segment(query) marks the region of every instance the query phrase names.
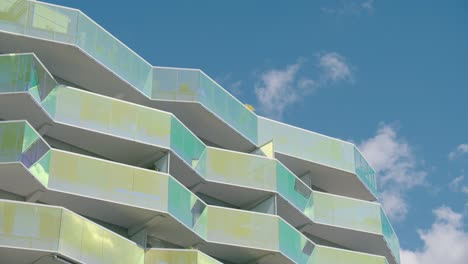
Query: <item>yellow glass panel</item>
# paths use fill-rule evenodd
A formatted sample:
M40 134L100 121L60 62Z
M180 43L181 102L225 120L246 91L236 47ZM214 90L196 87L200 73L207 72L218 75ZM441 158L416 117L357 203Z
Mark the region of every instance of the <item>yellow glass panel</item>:
M201 161L207 163L203 176L210 180L227 183L259 188L274 191L276 188L275 165L275 161L266 158L212 148L207 148L206 160Z
M63 86L59 86L54 89L56 99L52 102L48 103L55 103L55 110L54 112L56 121L74 125L81 126L81 112L83 96L83 93L78 90Z
M145 256L145 264L197 264L197 255L196 251L176 250L149 250Z
M256 247L273 250L277 250L278 248L279 229L278 218L270 215L258 214L250 212L214 207L207 208L208 212L207 239L214 242L238 245L248 247Z
M83 232L84 219L81 217L66 210L62 210L62 222L61 227L60 242L59 251L64 254L72 258L81 259Z
M103 233L101 228L95 224L84 220L83 226L82 241L82 256L81 260L86 263L104 263L102 256L103 248L103 240L108 238L103 238ZM109 243L108 239L104 243Z
M198 255L198 264L215 264L222 263L218 261L205 254L201 252L199 252Z
M135 139L135 137L137 126L137 106L123 102L119 101L112 101L111 118L110 126L110 130L112 134L127 138Z
M108 133L111 119L112 100L104 97L88 93L80 92L81 99L80 114L81 123L84 127L95 130L101 132Z
M335 263L358 264L386 264L386 261L384 257L366 254L352 251L336 249L337 248L321 247L321 246L314 249L314 263Z
M170 114L158 111L144 107L140 107L136 109L137 115L137 130L136 139L140 141L145 142L156 145L166 147L170 147L171 120L171 116Z
M15 203L2 201L0 204L0 245L48 250L57 250L58 246L60 223L60 209L43 207L44 206L36 206L28 204Z
M261 151L269 158L274 158L274 152L273 143L272 141L268 143L267 143L264 145L260 147Z
M34 5L34 9L32 25L33 27L49 31L60 33L68 33L68 28L69 20L68 16L64 15L57 11L45 5Z
M156 210L161 211L167 212L168 208L168 175L163 174L151 171L139 169L134 169L134 178L133 187L134 201L138 204L143 207L152 208Z
M313 192L315 221L326 224L355 229L369 232L380 233L382 232L380 217L380 206L377 204L349 198L318 192Z

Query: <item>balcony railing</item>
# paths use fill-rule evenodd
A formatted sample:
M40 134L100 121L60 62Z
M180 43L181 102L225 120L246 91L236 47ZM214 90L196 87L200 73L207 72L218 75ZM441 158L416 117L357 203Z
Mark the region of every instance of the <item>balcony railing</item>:
M75 45L81 49L142 93L152 99L198 102L225 122L254 144L262 144L274 138L278 151L324 165L355 173L367 188L375 195L376 189L374 172L358 151L354 151L352 145L334 139L321 137L316 134L303 132L298 129L293 129L283 124L267 124L264 119L258 117L219 85L202 72L198 70L153 67L130 49L84 14L78 10L32 1L18 0L13 6L10 1L0 0L5 3L0 11L0 30L17 34ZM47 88L43 94L48 92Z
M317 210L313 209L314 198L307 186L303 183L291 172L279 162L257 156L239 153L218 151L212 148L206 148L204 144L179 121L169 113L113 99L71 88L57 85L40 63L31 55L5 55L0 57L0 65L3 74L0 78L2 82L1 92L12 92L25 91L30 93L57 122L64 123L108 134L155 145L174 150L182 158L191 165L193 160L199 160L197 169L202 176L214 181L219 181L278 192L294 206L310 218ZM358 166L363 173L369 173L373 177L373 171L363 158ZM224 161L234 159L244 166L236 165L238 171L222 167L230 165ZM363 227L356 224L349 224L344 226L366 231L373 230L373 227ZM392 229L386 235L387 241L395 241L395 234ZM91 111L95 105L100 105L99 111ZM388 242L394 251L397 244ZM42 94L47 96L41 100L41 90L46 90ZM207 166L211 163L216 164L217 168ZM361 154L354 148L354 156ZM209 170L203 172L203 166ZM271 178L272 173L277 176ZM267 179L264 175L270 175Z
M313 257L320 253L313 253L315 249L322 248L316 245L282 219L276 216L207 205L182 185L167 174L129 166L62 151L51 149L31 166L27 166L32 175L49 191L70 194L70 199L76 195L138 208L143 208L166 213L173 217L197 234L201 238L210 243L230 245L236 247L251 248L276 252L280 252L285 256L298 263L307 263ZM23 125L23 135L25 122L2 122L0 126L2 133L2 142L16 142L16 148L4 148L8 149L21 149L31 141L27 136L21 141L16 140L18 132L18 124ZM366 256L362 262L348 262L351 263L373 263L386 260L382 257L352 252L354 254ZM95 227L92 232L99 234L104 232ZM332 249L341 254L342 249ZM36 134L36 141L41 138ZM73 252L67 254L74 257ZM16 128L10 131L8 127ZM76 238L70 241L80 241Z

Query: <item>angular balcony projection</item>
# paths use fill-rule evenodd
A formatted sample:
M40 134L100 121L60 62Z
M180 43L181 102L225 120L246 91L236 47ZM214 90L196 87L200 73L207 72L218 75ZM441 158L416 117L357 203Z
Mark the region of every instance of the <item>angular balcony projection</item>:
M204 188L203 192L231 203L253 201L264 196L266 192L270 193L274 192L280 194L279 209L278 213L297 227L309 224L310 220L327 225L327 221L315 221L314 216L312 190L278 161L258 156L207 147L192 134L175 118L164 112L120 101L59 85L52 89L41 104L56 124L49 128L48 134L68 142L78 142L89 150L119 160L118 154L110 148L107 153L95 148L103 145L93 141L87 144L83 139L83 134L76 134L84 129L114 136L121 139L111 145L121 144L123 138L173 150L188 164L196 162L196 170L200 176L210 182L226 184L224 188ZM364 245L377 245L377 248L369 246L370 253L383 253L378 241L375 243L360 234L335 236L329 232L320 231L320 229L307 227L310 233L319 234L324 238L357 250L366 251ZM19 55L17 56L1 56L0 61L7 61L0 64L6 69L30 69L35 57L31 55ZM27 90L30 94L43 86L40 78L35 77L31 81L14 74L9 74L13 77L7 83L14 83L15 78L20 80L15 87L7 89L3 87L3 92ZM374 229L356 224L345 223L349 217L342 216L343 224L329 223L334 226L374 233ZM230 192L222 191L234 186L240 186L251 188L250 195L245 195L245 188ZM361 247L354 248L348 244L360 245L352 242L349 237L357 236L364 242ZM360 222L367 221L369 216L358 214L354 214L361 218ZM98 112L91 110L93 105L101 105ZM374 216L374 221L380 222L380 216L377 212ZM354 209L359 210L359 205L349 208L350 213ZM141 154L141 146L137 145L138 149ZM15 104L18 108L24 104ZM385 239L393 234L389 232ZM291 204L296 210L291 211ZM62 129L67 127L66 134ZM130 164L137 163L131 160ZM375 203L372 208L378 207ZM126 155L128 151L120 154ZM235 195L229 198L229 194Z
M128 235L132 236L143 230L159 238L184 247L195 246L200 250L218 258L240 263L258 259L259 263L283 263L292 261L296 263L308 263L314 258L322 258L322 246L315 244L283 220L276 216L207 205L179 183L167 174L147 170L52 149L45 154L34 164L29 167L20 160L16 161L33 176L5 173L1 180L3 186L8 186L9 191L22 196L31 193L27 199L39 201L43 203L63 206L88 217L123 227L129 231ZM347 254L365 262L345 262L348 263L384 263L386 258L333 248L339 254ZM7 122L3 127L19 123ZM1 139L11 141L10 137L5 136ZM14 185L19 181L24 181L22 185ZM22 144L17 144L17 148L22 148ZM3 163L0 167L3 173Z
M275 148L275 157L290 169L297 175L303 175L304 181L309 182L314 186L327 191L328 192L370 201L376 200L376 196L377 192L376 187L375 172L372 168L362 156L355 146L350 143L322 135L262 117L258 117L258 131L259 143L265 143L273 140Z
M112 232L68 210L57 207L26 203L0 200L0 255L3 263L123 263L144 264L144 250L131 241Z
M245 151L254 150L256 142L256 115L202 72L198 70L171 71L163 75L170 69L155 68L78 10L33 1L17 0L0 0L4 4L0 6L0 53L34 52L56 76L69 81L80 87L86 87L94 92L149 106L171 111L196 133L210 142L228 148ZM214 128L220 133L214 133L207 126Z
M257 116L202 72L198 70L153 67L148 63L78 10L24 0L12 5L7 3L3 8L3 15L0 20L1 41L0 52L34 51L44 62L54 74L95 92L153 107L164 109L173 113L198 136L216 145L239 151L250 151L273 137L264 126L265 121ZM322 175L333 174L338 176L332 178L343 179L347 184L341 185L353 187L345 190L331 188L330 192L344 191L344 195L367 200L375 200L375 187L374 172L356 149L354 155L343 149L345 156L343 162L325 161L325 157L312 157L308 159L302 155L305 151L283 148L281 142L278 146L278 157L284 164L295 172L309 173L319 188L325 189L332 187L326 183L328 178ZM325 146L313 143L309 144L314 153L321 153ZM362 183L355 181L347 172L357 174ZM114 74L104 73L102 66ZM362 193L359 184L367 186ZM286 135L291 141L295 140L294 136ZM288 130L288 126L278 123L284 129ZM338 149L331 149L331 156ZM115 80L116 75L121 82Z
M382 207L377 200L376 173L354 144L258 116L201 70L153 66L79 10L30 0L0 0L0 263L52 263L187 263L274 264L278 263L339 264L399 264L399 241Z
M240 200L239 207L247 203L255 204L255 201L261 201L270 196L277 194L277 214L302 231L354 250L370 253L384 255L390 260L399 255L399 247L396 236L383 211L380 204L334 195L312 190L295 175L277 160L264 157L207 147L201 156L197 164L196 169L207 182L198 190L216 198L234 204ZM219 183L224 185L213 186L208 183ZM240 187L256 190L251 192Z
M0 254L3 263L27 264L34 263L119 263L126 264L130 263L141 264L192 263L197 264L214 264L221 263L196 250L168 249L153 249L145 250L133 242L70 211L59 207L19 202L0 200L0 246Z

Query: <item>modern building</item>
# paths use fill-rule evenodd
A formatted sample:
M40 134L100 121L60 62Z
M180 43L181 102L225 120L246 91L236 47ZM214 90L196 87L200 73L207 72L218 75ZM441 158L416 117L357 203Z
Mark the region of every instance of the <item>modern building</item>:
M244 263L381 264L399 264L399 241L377 199L375 172L353 144L258 116L204 73L196 69L153 67L79 10L34 1L18 0L0 0L0 263L12 264L79 263L135 263L139 264L186 263Z

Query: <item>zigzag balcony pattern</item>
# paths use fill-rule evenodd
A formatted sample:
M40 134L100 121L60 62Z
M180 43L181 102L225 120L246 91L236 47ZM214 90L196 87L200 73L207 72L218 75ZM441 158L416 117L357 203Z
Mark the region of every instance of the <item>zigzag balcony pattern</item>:
M0 0L0 211L0 258L16 263L257 263L374 263L399 264L399 241L384 211L378 202L375 172L353 144L258 116L200 70L152 66L79 10L28 0Z

